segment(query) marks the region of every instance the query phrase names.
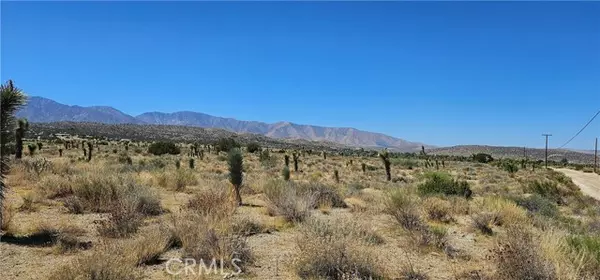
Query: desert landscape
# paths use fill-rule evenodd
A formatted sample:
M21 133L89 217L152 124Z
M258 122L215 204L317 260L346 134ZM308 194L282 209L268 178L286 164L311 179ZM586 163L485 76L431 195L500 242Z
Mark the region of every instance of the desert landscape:
M600 1L71 1L0 1L0 280L185 280L189 279L348 280L600 280L600 164L597 151L600 126Z
M97 139L65 134L42 140L24 139L22 159L11 158L3 207L0 271L2 279L176 279L218 279L234 277L245 279L595 279L600 277L600 240L597 234L600 226L600 203L584 193L563 173L545 168L536 161L493 160L481 155L457 160L447 156L427 154L427 150L407 156L382 150L372 155L325 150L272 148L253 142L242 145L231 138L224 138L212 143L121 141L117 139ZM237 200L235 189L239 189L241 201ZM217 267L210 266L213 259L217 260Z

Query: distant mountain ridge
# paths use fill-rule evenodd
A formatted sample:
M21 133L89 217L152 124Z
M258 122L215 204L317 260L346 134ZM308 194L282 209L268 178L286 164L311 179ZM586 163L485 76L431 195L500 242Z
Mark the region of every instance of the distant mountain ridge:
M313 141L327 141L349 146L369 148L388 148L393 150L410 152L419 150L422 146L431 147L421 143L408 141L379 133L369 132L351 128L327 127L297 124L287 122L267 123L255 121L244 121L231 118L218 117L198 112L182 111L173 113L151 112L144 113L134 117L109 106L96 106L86 107L65 105L44 97L30 97L27 105L17 113L17 116L26 118L31 122L59 122L63 121L86 122L93 122L111 124L142 124L190 126L208 128L219 128L238 133L249 133L258 134L273 138L286 139L297 139Z

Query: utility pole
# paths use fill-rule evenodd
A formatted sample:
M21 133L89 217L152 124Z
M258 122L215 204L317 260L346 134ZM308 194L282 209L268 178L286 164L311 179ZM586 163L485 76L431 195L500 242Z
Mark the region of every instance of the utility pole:
M597 171L597 163L598 147L598 138L596 138L595 141L595 146L594 163L594 173L598 172Z
M546 143L545 148L545 166L547 170L548 167L548 137L553 135L549 134L542 134L543 137L544 135L546 140L545 143Z

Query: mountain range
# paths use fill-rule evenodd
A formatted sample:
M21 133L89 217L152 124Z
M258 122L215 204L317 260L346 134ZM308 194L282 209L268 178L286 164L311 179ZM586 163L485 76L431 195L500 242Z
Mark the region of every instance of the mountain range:
M267 123L255 121L246 121L214 116L198 112L184 111L171 113L153 112L144 113L137 116L132 116L108 106L91 106L87 107L66 105L43 97L30 97L26 106L17 113L18 118L26 118L31 122L36 122L40 123L68 121L77 122L90 122L110 124L174 125L224 129L232 132L257 134L278 139L298 139L312 141L326 141L354 147L373 148L388 148L392 150L410 152L419 150L421 146L432 147L421 143L408 141L379 133L364 131L352 128L338 127L327 127L298 124L287 122Z

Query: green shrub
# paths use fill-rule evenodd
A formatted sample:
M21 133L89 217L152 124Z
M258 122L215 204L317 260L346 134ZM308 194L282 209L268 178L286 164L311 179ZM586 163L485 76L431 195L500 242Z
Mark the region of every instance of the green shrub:
M463 196L467 198L470 198L472 194L469 184L465 181L454 180L450 175L446 173L436 172L430 172L425 174L426 181L418 186L418 190L421 195L432 195L439 194L450 195Z
M180 154L180 149L175 143L169 142L157 142L153 143L149 146L148 151L150 154L157 155L169 154L174 155Z
M289 167L285 166L282 170L281 175L282 173L282 177L285 181L289 181L290 177L290 172Z
M543 197L558 203L561 202L561 195L557 183L550 181L544 180L546 181L540 181L536 180L530 182L526 188L526 191L530 193L537 194Z
M254 142L253 143L249 143L247 146L247 151L250 153L254 153L261 150L261 148L259 144Z
M240 188L242 187L243 175L243 157L241 152L238 148L234 148L229 151L228 159L229 171L229 179L231 184L233 185L236 197L236 200L239 206L243 205L240 193Z
M551 217L555 217L559 214L557 205L552 201L536 193L528 197L524 198L518 198L514 199L515 203L520 206L526 209L532 213L537 213L544 216Z
M218 152L222 151L225 152L229 152L231 149L240 147L239 143L238 143L232 138L222 138L215 144L215 148L217 151Z
M488 154L482 153L476 153L478 154L473 154L472 157L474 161L482 163L488 163L493 161L494 160L492 156Z

